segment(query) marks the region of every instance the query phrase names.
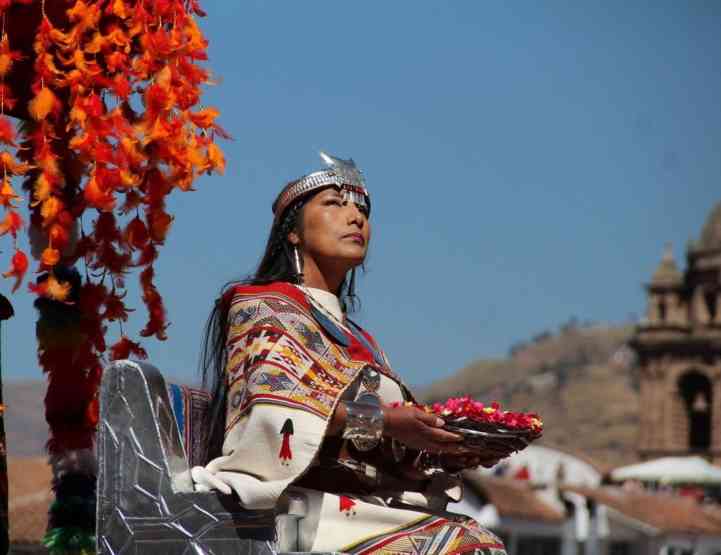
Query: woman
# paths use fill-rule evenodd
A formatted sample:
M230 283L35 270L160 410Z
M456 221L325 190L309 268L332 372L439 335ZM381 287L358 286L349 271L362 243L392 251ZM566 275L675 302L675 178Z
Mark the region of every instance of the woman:
M482 460L465 452L459 436L443 430L443 420L403 403L414 399L370 334L348 318L345 308L355 300L355 271L365 260L370 239L370 199L362 177L352 160L343 160L320 153L328 168L287 184L273 204L274 220L266 250L255 276L246 284L230 286L218 301L209 321L205 346L206 377L215 379L215 406L221 408L214 421L225 421L224 429L215 429L222 442L222 452L205 467L192 470L199 489L215 488L227 493L235 492L244 506L256 510L282 505L286 491L303 491L308 501L308 516L301 521L301 547L306 550L357 553L462 553L505 554L501 541L469 518L444 512L449 499L458 499L460 479L452 473L481 464L489 466L510 453L494 452Z

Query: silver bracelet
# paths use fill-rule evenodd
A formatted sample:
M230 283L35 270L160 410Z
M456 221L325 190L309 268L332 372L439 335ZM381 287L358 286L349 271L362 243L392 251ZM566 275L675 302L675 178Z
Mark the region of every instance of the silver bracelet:
M343 439L349 439L359 451L369 451L377 445L383 434L384 414L379 400L376 396L374 401L369 394L361 394L356 402L346 401L346 421L344 430L342 435Z

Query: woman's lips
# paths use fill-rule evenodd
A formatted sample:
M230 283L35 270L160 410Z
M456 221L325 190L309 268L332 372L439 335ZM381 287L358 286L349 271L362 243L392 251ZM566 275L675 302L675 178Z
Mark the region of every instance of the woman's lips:
M366 244L365 243L365 239L361 234L357 233L350 233L352 234L347 234L343 236L344 239L348 238L362 245Z

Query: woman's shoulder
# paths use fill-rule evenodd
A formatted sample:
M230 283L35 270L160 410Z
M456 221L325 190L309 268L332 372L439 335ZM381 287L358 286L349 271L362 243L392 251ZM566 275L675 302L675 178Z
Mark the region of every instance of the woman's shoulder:
M308 307L308 302L303 292L296 286L288 282L279 281L260 285L246 284L240 284L233 287L226 293L231 299L273 298L290 301L307 309Z

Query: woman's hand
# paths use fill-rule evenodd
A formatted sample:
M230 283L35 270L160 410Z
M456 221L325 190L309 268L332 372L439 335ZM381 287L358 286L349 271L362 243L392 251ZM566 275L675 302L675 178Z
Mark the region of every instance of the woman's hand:
M460 454L443 454L440 459L441 465L444 469L450 472L456 472L466 469L481 466L488 468L495 466L501 460L526 447L527 443L521 439L517 439L504 442L495 442L480 452L476 451L472 453Z
M444 422L441 418L423 411L415 407L408 407L404 406L396 407L384 406L384 434L397 440L411 448L440 453L454 453L459 454L467 451L460 443L463 436L443 430Z

